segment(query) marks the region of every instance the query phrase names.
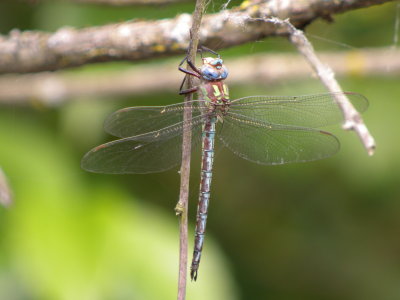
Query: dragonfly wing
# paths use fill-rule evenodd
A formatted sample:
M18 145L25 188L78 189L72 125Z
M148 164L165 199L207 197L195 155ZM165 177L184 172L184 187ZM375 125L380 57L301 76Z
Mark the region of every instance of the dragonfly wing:
M204 101L200 100L189 101L188 106L182 103L165 106L156 106L130 107L124 108L113 113L106 119L104 126L106 132L118 137L129 137L158 130L183 121L183 114L184 110L191 110L193 118L200 115L204 106Z
M368 106L368 101L363 95L355 93L342 93L328 93L311 95L295 96L251 96L238 99L231 102L229 110L235 113L239 114L268 123L305 127L316 128L339 123L343 121L343 115L339 107L335 101L335 97L339 95L346 95L350 100L353 105L358 111L362 112L366 110Z
M136 173L141 174L165 171L179 164L181 160L182 137L183 127L187 128L191 127L192 133L192 146L195 146L201 139L201 131L202 117L199 116L192 119L192 123L179 123L160 130L141 135L121 139L104 144L94 148L83 157L81 164L82 168L88 171L99 173L117 174Z
M303 162L317 160L331 156L339 150L340 146L338 139L333 135L327 132L310 128L299 127L267 123L244 116L228 113L225 117L219 137L223 144L236 154L243 158L259 164L268 165L274 165L297 162Z

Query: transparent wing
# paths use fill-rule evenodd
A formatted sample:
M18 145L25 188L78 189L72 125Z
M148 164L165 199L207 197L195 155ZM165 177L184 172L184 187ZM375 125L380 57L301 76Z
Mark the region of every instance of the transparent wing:
M104 126L106 132L118 137L127 137L136 136L140 134L156 131L161 129L183 121L183 113L186 109L192 111L192 116L195 117L200 115L204 106L204 101L200 100L189 101L190 106L187 107L182 103L165 106L155 106L133 107L124 108L113 113L106 119Z
M263 122L229 112L225 117L219 137L223 144L236 154L243 158L259 164L269 165L273 165L297 162L303 162L316 160L328 157L334 154L339 150L340 146L338 139L333 135L327 132L314 129L285 125L279 125Z
M130 173L148 173L165 171L179 164L181 160L182 136L183 129L191 127L192 131L192 146L195 146L201 139L201 127L203 120L203 116L198 116L193 118L191 123L185 123L181 122L159 130L136 136L121 139L104 144L94 148L85 155L81 162L82 168L88 171L99 173L119 174Z
M368 101L363 95L355 93L349 93L331 93L297 96L253 96L241 98L233 101L230 105L229 111L268 123L305 127L316 128L339 123L343 120L343 115L334 99L335 95L341 94L345 94L359 112L365 111L368 106Z

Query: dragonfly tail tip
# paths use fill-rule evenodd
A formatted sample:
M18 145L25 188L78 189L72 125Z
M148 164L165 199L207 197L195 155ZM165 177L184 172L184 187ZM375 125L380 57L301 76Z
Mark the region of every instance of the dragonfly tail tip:
M191 278L192 281L196 281L197 279L197 272L198 274L197 270L192 269L190 274Z

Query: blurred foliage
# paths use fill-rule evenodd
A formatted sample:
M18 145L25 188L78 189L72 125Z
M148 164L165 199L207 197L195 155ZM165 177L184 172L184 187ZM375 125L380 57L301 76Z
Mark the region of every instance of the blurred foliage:
M0 271L0 299L171 299L175 297L178 253L178 236L172 208L169 215L148 203L142 205L106 175L95 183L84 177L85 173L79 169L79 159L70 144L54 130L49 130L49 121L41 119L50 112L37 112L33 114L14 110L0 112L0 140L6 141L0 151L0 158L5 171L9 176L15 192L16 204L7 211L1 210L1 250L0 254L2 267ZM210 259L202 267L205 277L191 294L191 299L218 299L226 297L230 289L223 279L217 282L212 279L229 277L220 265L217 251L211 242ZM26 295L21 298L21 288Z
M400 126L398 115L400 87L397 78L365 77L360 74L339 79L345 90L359 92L370 98L370 108L365 114L365 121L376 139L378 148L375 156L368 157L355 135L336 127L332 129L342 142L341 152L333 158L311 163L269 167L254 165L238 158L223 148L217 153L207 236L198 282L188 284L190 299L297 299L317 300L344 299L399 299L400 259L400 243L398 232L400 216L400 142L393 131ZM14 300L102 299L175 299L176 290L178 253L178 228L173 209L178 196L179 174L174 170L159 174L118 176L90 174L80 170L79 161L83 154L93 146L110 139L101 129L104 117L115 109L131 105L158 105L181 101L177 95L165 93L110 101L87 99L75 99L60 107L51 109L34 105L27 108L0 108L0 165L7 175L14 193L15 203L10 209L0 208L0 299ZM12 29L53 31L62 26L86 27L138 18L159 19L194 10L191 2L155 8L151 7L111 8L106 6L80 5L65 1L42 1L29 5L24 1L0 1L0 33L5 34ZM393 46L396 9L396 2L335 16L335 22L329 24L319 20L311 25L307 31L317 50L344 50L355 47ZM299 80L295 82L283 82L274 86L231 86L231 94L236 97L258 94L304 94L324 91L318 80ZM259 52L294 51L285 39L267 39L221 51L229 68L229 58ZM190 217L193 226L199 178L199 153L192 162ZM70 72L106 72L111 68L125 68L132 64L119 62L81 67ZM218 11L224 1L212 1L208 7L210 12Z

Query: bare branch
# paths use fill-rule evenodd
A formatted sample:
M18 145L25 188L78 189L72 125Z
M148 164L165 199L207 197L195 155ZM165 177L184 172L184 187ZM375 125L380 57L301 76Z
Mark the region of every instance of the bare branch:
M185 127L183 131L182 148L182 162L180 172L181 176L180 193L179 199L175 211L180 217L180 255L179 268L178 291L177 300L183 300L186 298L187 269L188 251L188 207L189 187L190 171L191 149L191 141L192 135L190 127ZM195 63L199 40L199 31L203 15L205 12L206 0L196 0L196 4L193 16L193 22L190 31L190 42L187 55L187 59L194 63ZM192 115L190 109L185 109L183 116L183 122L190 122ZM185 95L185 108L190 108L190 102L193 98L191 92ZM192 88L195 84L190 76L186 75L188 89ZM186 67L189 68L189 61Z
M48 72L36 74L18 75L4 75L0 77L0 104L14 104L29 105L32 100L43 102L47 105L57 105L75 98L101 98L112 99L119 96L128 96L134 94L165 91L176 92L182 79L181 74L175 71L178 63L174 62L156 65L136 66L126 70L109 71L105 74L94 73L81 75L69 72ZM310 78L314 72L304 59L297 54L258 54L226 61L230 72L229 84L232 86L238 84L269 84L302 78ZM382 48L378 49L360 49L348 51L331 53L319 53L319 57L332 68L336 75L393 76L400 74L400 51L389 48Z
M81 29L63 28L52 34L35 31L21 32L15 29L7 36L0 36L0 73L18 72L22 73L54 70L96 62L124 60L136 61L145 59L185 53L189 42L189 30L192 23L192 17L188 14L181 14L175 18L153 21L132 21L124 23ZM273 24L254 20L273 16L284 18L290 18L292 24L298 28L302 28L319 18L331 19L331 14L341 13L350 10L388 2L393 0L354 0L350 1L316 0L301 1L295 0L261 0L256 3L245 1L240 7L205 16L200 31L200 40L202 44L213 49L223 48L254 41L267 36L286 35L285 29L278 30Z
M11 205L12 201L12 193L7 181L7 179L4 173L0 167L0 204L6 206L7 206Z
M114 6L120 6L139 5L152 5L167 4L181 2L186 1L188 0L70 0L72 1L80 3L98 4Z
M335 78L334 73L331 68L320 61L316 55L312 45L307 39L301 30L296 29L288 20L281 20L277 18L272 18L265 20L284 28L289 32L289 39L296 47L312 67L321 81L330 92L341 92L342 90ZM339 93L335 93L334 96L335 100L342 111L345 119L344 129L348 130L352 130L356 132L363 144L369 155L373 155L375 148L375 143L374 139L368 130L362 119L361 115L357 112L345 94Z

